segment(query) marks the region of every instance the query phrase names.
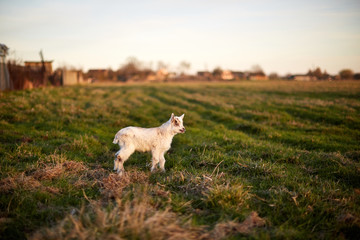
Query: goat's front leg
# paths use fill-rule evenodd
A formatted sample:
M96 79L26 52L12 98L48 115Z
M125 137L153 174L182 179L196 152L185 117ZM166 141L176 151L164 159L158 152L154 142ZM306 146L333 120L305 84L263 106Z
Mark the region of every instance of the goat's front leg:
M114 163L114 170L118 170L119 166L118 154L120 153L120 149L117 153L116 151Z
M117 169L116 169L119 176L122 176L124 173L125 172L123 164L124 164L124 162L120 155L118 155L116 160L114 161L117 161Z
M159 160L159 164L161 171L165 172L165 163L166 161L164 157L165 152L164 152L160 154Z
M151 172L154 172L156 170L157 166L157 165L159 162L159 156L158 151L152 151L152 163Z

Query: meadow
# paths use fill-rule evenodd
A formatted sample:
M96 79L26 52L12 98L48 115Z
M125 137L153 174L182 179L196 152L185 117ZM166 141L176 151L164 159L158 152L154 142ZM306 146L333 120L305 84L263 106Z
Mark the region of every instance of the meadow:
M360 83L351 81L335 82L303 82L269 81L265 82L198 83L96 85L38 89L0 93L0 239L6 239L262 239L360 239ZM185 112L184 124L187 131L174 137L172 147L166 155L166 172L150 173L151 154L135 152L125 164L126 175L120 178L113 170L114 153L120 148L111 141L118 130L127 126L155 127L168 120L172 112L179 116Z

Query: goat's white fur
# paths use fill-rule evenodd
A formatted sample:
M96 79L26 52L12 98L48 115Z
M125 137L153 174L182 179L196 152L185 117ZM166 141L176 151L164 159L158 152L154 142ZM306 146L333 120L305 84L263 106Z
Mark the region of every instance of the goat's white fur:
M179 117L175 116L172 112L170 119L165 123L158 127L152 128L146 128L134 127L132 126L124 128L117 132L113 141L114 144L119 144L120 150L115 155L116 157L114 161L114 171L115 169L120 176L124 173L124 162L136 151L144 152L151 151L152 155L152 164L151 171L155 170L158 163L161 170L165 172L165 161L164 154L170 149L173 137L178 133L184 133L185 129L183 123L184 114Z

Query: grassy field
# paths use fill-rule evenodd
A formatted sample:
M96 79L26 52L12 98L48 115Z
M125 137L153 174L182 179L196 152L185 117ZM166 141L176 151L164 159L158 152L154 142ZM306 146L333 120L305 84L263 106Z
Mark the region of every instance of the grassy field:
M39 89L0 93L0 239L236 239L240 238L273 239L360 239L360 82L242 82L225 84L216 83L200 84L106 85ZM129 125L148 127L157 126L168 120L172 112L178 115L185 113L184 123L187 133L175 136L171 149L166 155L166 173L150 173L150 153L135 153L125 164L126 175L121 178L112 172L114 155L119 147L111 143L117 130Z

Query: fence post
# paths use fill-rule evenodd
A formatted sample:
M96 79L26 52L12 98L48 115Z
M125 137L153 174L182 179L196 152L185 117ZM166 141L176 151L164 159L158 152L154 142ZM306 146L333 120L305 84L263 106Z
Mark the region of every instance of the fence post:
M10 80L9 72L7 67L5 58L8 52L8 48L9 49L5 44L1 44L0 42L0 90L8 90L12 89L12 84Z

